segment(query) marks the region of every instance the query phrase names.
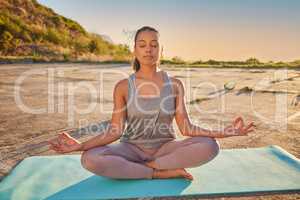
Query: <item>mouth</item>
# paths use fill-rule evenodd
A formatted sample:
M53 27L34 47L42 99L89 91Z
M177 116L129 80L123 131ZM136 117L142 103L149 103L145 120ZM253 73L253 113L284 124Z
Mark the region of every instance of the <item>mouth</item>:
M142 56L145 58L152 59L154 57L152 56Z

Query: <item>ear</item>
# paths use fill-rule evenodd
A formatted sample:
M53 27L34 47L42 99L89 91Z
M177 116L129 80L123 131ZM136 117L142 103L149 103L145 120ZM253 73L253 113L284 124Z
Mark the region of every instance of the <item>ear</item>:
M160 58L163 58L163 46L162 44L160 54Z

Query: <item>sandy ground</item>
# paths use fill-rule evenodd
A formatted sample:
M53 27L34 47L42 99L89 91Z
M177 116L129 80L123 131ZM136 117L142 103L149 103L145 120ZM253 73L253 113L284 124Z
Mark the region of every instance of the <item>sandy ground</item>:
M112 90L117 81L126 77L133 72L128 65L52 64L20 64L16 65L0 65L0 159L0 177L3 178L19 162L24 158L33 155L50 155L56 153L48 149L44 142L63 130L71 130L110 119L112 107ZM168 66L162 66L169 74L182 80L186 88L186 99L188 112L194 123L206 127L218 128L223 124L227 125L238 115L243 116L247 121L253 120L257 126L256 131L247 136L232 137L219 140L222 149L260 147L268 145L278 145L300 159L300 101L297 107L292 104L300 90L300 71L294 70L260 69L199 69L175 68ZM286 195L273 195L253 197L225 198L216 198L214 199L300 199L300 194L290 194ZM237 84L234 89L224 94L223 85L229 81L233 81ZM83 141L93 136L84 133L78 138ZM251 93L250 88L256 90ZM198 103L191 103L197 99ZM177 129L178 138L181 137ZM174 127L177 127L174 121Z

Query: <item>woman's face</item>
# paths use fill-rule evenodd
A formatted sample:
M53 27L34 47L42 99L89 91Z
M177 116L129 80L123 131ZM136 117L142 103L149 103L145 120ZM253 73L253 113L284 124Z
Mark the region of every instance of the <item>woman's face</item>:
M138 34L135 44L134 52L135 56L139 61L141 65L154 65L152 64L158 63L157 62L159 58L159 48L158 33L157 33L153 31L143 31Z

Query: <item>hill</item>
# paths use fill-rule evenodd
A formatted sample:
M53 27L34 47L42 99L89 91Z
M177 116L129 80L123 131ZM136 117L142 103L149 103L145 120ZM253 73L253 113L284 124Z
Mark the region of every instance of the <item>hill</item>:
M52 61L86 60L99 61L109 60L113 61L128 60L132 57L128 45L116 44L112 43L108 36L102 36L98 34L87 32L80 24L73 20L55 13L52 9L40 4L35 0L0 0L0 56L3 58L32 58L33 60Z

